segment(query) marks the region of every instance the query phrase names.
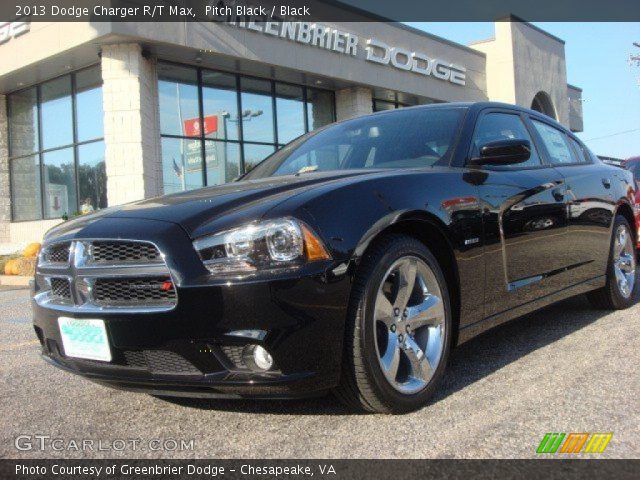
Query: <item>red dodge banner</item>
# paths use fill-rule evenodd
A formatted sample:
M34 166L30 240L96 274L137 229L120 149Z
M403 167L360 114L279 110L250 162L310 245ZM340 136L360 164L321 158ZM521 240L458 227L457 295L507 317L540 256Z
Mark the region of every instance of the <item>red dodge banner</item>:
M201 135L201 123L199 118L190 119L184 120L184 134L189 137ZM206 135L218 131L218 115L211 115L204 117L204 134Z

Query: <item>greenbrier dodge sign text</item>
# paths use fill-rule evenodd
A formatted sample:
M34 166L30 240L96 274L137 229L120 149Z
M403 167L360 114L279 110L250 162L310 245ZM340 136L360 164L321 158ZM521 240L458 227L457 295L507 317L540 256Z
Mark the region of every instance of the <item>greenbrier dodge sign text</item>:
M307 45L330 50L340 54L356 57L359 48L364 48L366 52L365 60L385 65L389 65L395 68L428 76L459 85L464 86L466 82L466 67L439 59L430 57L422 53L388 45L380 40L372 38L362 42L358 35L340 30L333 27L309 22L298 22L250 20L245 17L233 17L225 23L238 27ZM213 10L207 14L214 14Z

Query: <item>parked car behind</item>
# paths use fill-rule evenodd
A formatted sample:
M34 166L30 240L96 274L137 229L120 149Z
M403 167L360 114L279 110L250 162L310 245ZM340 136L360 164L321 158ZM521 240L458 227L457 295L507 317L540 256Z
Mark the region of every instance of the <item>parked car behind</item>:
M636 186L635 209L636 225L640 228L640 193L637 188L640 188L640 156L634 156L626 159L624 163L624 167L628 169L633 173L634 179ZM640 251L640 238L637 243L637 247Z

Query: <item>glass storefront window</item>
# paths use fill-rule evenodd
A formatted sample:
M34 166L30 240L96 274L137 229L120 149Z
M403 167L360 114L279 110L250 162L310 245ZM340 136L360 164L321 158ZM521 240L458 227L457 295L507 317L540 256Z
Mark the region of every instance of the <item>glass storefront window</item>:
M276 103L278 136L278 144L285 144L306 132L305 128L303 88L296 86L286 84L276 83Z
M77 141L80 142L101 138L104 136L103 120L102 91L102 81L99 67L95 67L81 71L76 74L76 103Z
M197 81L197 70L181 67L166 68L163 64L159 69L159 80L158 85L159 97L161 134L190 137L199 137L199 121L200 117Z
M390 110L408 107L413 105L434 103L434 100L426 97L416 98L397 93L394 95L389 95L386 99L376 98L373 99L373 110L374 112Z
M270 145L255 144L245 143L244 146L245 173L251 170L259 163L274 152L275 150L274 146Z
M41 195L39 155L31 155L26 157L10 159L10 172L12 200L13 219L19 221L36 220L41 218Z
M204 135L208 138L219 140L239 140L239 125L237 88L236 77L233 75L219 72L205 71L202 74L203 88L202 86L204 126Z
M9 119L10 151L10 156L20 156L38 151L39 150L38 139L38 124L37 93L36 88L31 88L26 90L12 94L8 97Z
M101 76L99 67L91 67L44 83L34 87L8 95L10 146L10 173L13 221L38 220L44 218L59 218L65 215L71 216L79 212L104 208L107 204L103 133L103 117ZM73 123L73 106L75 102L77 124Z
M241 174L241 167L240 144L233 142L226 142L205 140L205 153L206 163L207 185L217 185L230 182Z
M202 158L201 141L198 139L187 139L164 137L161 142L162 148L162 166L164 186L164 193L171 193L203 187Z
M243 77L241 79L241 96L242 112L241 112L243 135L243 140L255 142L274 143L273 106L271 91L271 82L265 80Z
M40 90L42 133L41 143L43 150L69 145L73 143L73 124L71 90L71 76L64 76L41 85Z
M65 215L70 216L78 212L78 208L76 192L74 155L73 148L59 149L42 154L44 192L45 218L59 218Z
M159 67L160 110L164 191L168 193L229 182L250 169L281 146L308 131L335 121L335 101L334 92L206 69L160 62ZM308 116L305 122L305 111Z
M84 214L103 208L107 207L106 174L104 142L98 141L78 146L78 174L79 194L80 212Z
M396 103L382 100L374 99L373 102L373 111L375 112L389 110L393 110L397 108L398 108Z

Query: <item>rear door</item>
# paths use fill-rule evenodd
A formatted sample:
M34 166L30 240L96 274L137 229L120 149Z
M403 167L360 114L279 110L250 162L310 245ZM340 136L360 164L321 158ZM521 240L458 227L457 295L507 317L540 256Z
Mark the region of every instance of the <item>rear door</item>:
M565 249L566 257L563 262L571 271L567 279L572 285L605 274L606 270L610 245L610 231L612 219L616 208L616 200L614 196L614 183L617 179L612 177L612 168L599 162L594 162L585 147L571 135L541 118L530 117L534 132L539 139L546 161L562 174L566 181L566 194L568 218L566 239L567 245Z
M477 182L483 211L486 269L485 316L491 316L539 298L560 288L555 273L565 265L567 244L564 238L566 231L565 185L563 176L559 171L543 162L523 114L514 110L489 109L482 112L477 121L471 147L470 158L477 156L481 146L492 141L512 139L523 139L532 142L532 153L530 159L524 163L507 166L486 166L473 174L481 179Z

